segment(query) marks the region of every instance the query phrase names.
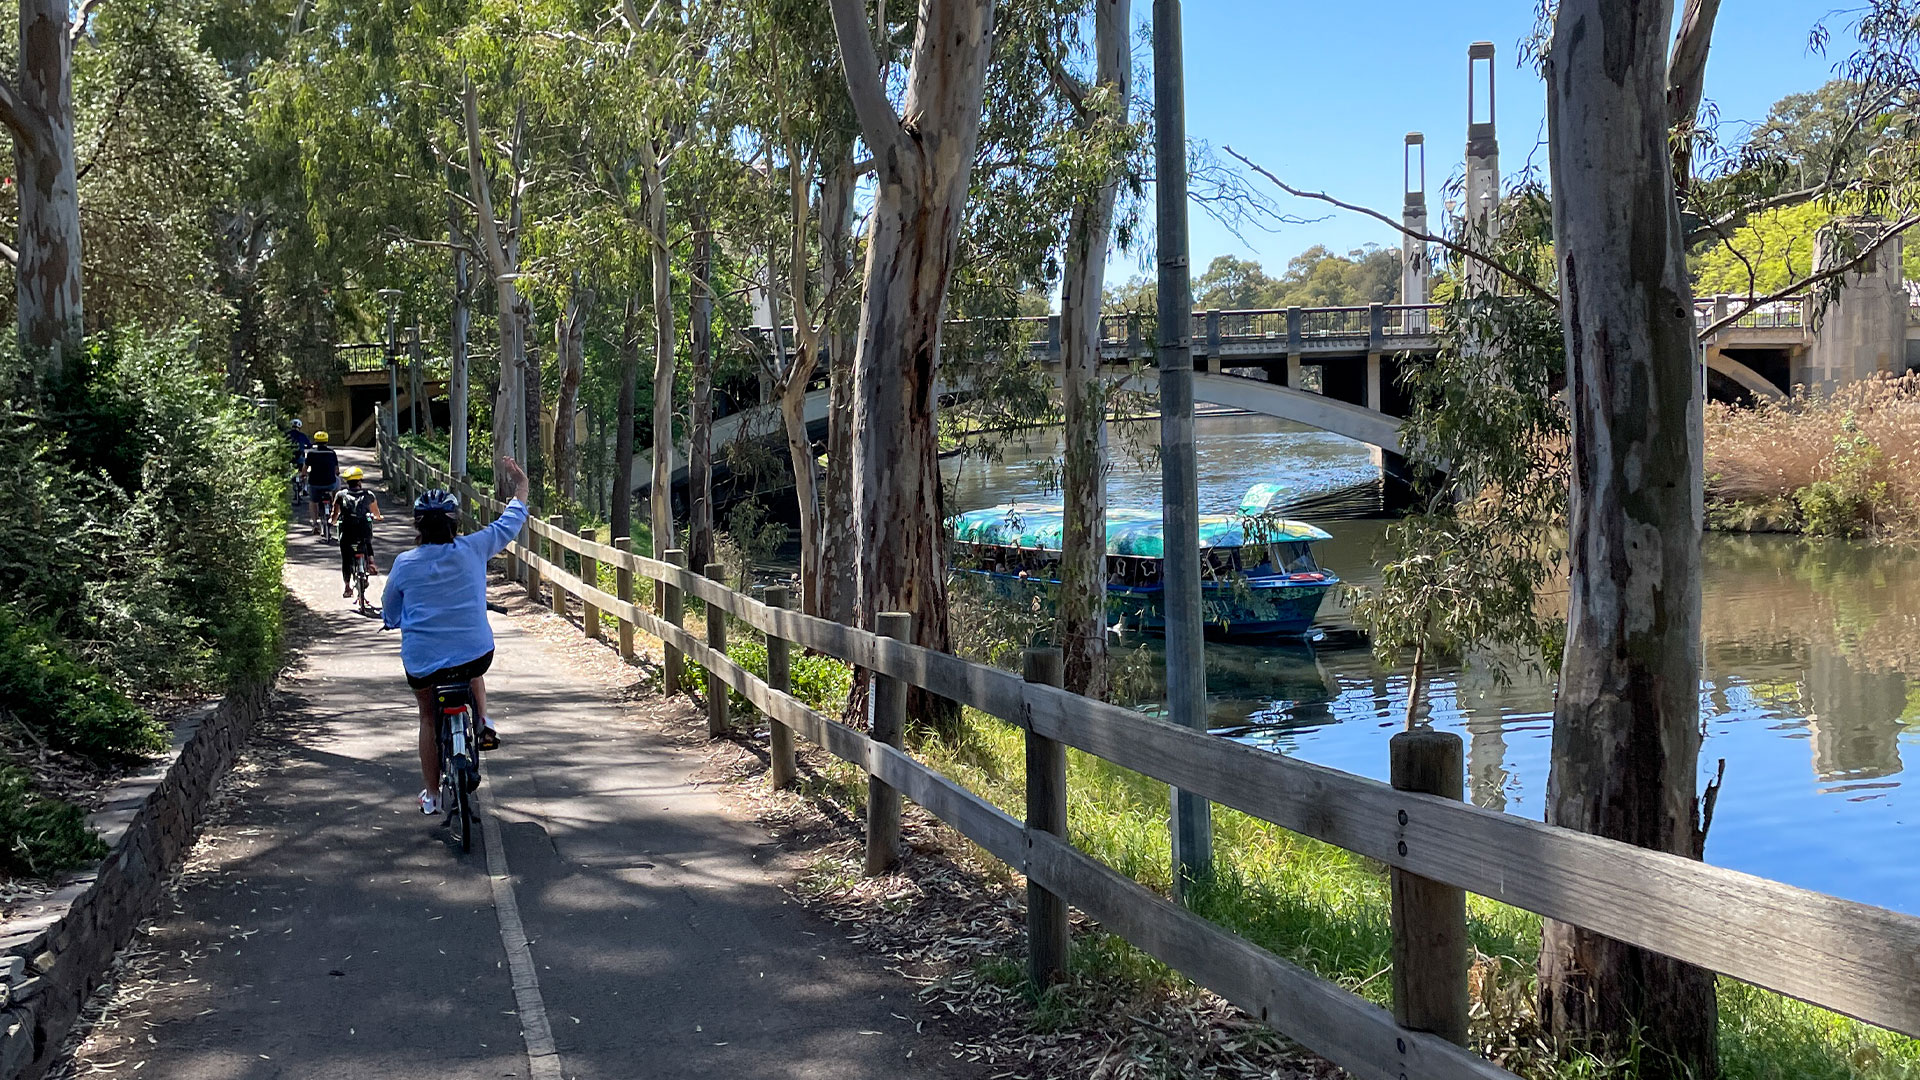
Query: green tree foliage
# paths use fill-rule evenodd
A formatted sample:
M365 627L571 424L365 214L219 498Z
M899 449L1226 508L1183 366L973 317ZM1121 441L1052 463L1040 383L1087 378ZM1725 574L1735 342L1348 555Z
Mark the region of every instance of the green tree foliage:
M1399 251L1368 245L1339 256L1323 245L1315 245L1288 260L1287 269L1278 279L1266 273L1259 261L1228 255L1216 256L1192 283L1197 308L1237 309L1363 306L1373 303L1393 303L1398 301L1401 271ZM1153 311L1151 280L1137 277L1108 291L1108 309Z
M1415 665L1406 716L1411 727L1423 698L1424 661L1431 653L1471 658L1499 678L1508 677L1517 657L1557 665L1564 620L1541 593L1563 570L1569 428L1567 413L1556 392L1565 379L1564 345L1557 308L1529 294L1507 295L1452 290L1438 321L1440 348L1433 362L1403 367L1401 383L1412 406L1401 432L1409 469L1416 477L1416 510L1389 527L1383 542L1382 584L1352 593L1354 618L1370 635L1377 663L1392 668L1410 651ZM1536 189L1507 200L1499 257L1508 265L1532 265L1547 241L1546 206Z

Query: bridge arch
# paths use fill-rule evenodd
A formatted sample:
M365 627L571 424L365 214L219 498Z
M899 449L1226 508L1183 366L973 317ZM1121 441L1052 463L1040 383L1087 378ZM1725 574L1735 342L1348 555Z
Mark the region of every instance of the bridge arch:
M1197 401L1293 421L1367 444L1396 455L1401 453L1400 418L1321 395L1241 376L1195 372L1193 393ZM736 438L742 429L778 435L781 423L776 406L762 405L715 420L712 437L716 446ZM826 422L830 395L824 388L807 394L804 414L810 430ZM631 481L636 494L651 490L652 454L637 454ZM1125 376L1125 389L1146 394L1158 394L1158 377L1154 371ZM685 481L687 471L682 447L676 454L673 476L675 484ZM1050 372L1057 379L1057 368Z
M1759 399L1781 400L1787 396L1783 389L1741 361L1727 355L1722 349L1711 348L1706 351L1705 363L1709 370L1722 374Z

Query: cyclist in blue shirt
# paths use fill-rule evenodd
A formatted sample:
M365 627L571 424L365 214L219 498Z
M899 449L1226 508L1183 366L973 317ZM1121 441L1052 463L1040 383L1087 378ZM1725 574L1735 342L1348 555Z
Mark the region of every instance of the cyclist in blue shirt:
M488 561L512 542L527 521L528 477L516 461L506 457L501 466L514 494L503 513L483 530L464 536L458 534L459 498L436 489L419 495L413 507L418 546L396 556L390 569L382 598L383 624L402 630L401 657L408 683L413 688L419 707L419 754L424 787L419 797L422 814L437 815L440 785L434 686L467 681L482 725L479 750L496 749L500 740L486 711L483 676L493 659L494 641L486 614L486 570Z

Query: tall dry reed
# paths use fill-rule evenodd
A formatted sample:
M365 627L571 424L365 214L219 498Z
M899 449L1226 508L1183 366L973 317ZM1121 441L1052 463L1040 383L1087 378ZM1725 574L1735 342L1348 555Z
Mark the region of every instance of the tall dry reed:
M1710 403L1705 416L1706 495L1710 503L1766 508L1803 526L1818 524L1835 499L1857 514L1860 528L1878 534L1920 535L1920 374L1867 379L1826 394L1796 393L1789 401L1764 401L1751 409Z

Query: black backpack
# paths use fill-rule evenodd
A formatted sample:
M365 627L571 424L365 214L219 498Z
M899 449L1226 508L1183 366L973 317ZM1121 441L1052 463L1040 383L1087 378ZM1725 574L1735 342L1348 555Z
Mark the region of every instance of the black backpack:
M372 491L362 488L358 490L345 489L336 495L336 501L340 507L343 523L350 521L357 524L371 522L371 509L376 497Z

